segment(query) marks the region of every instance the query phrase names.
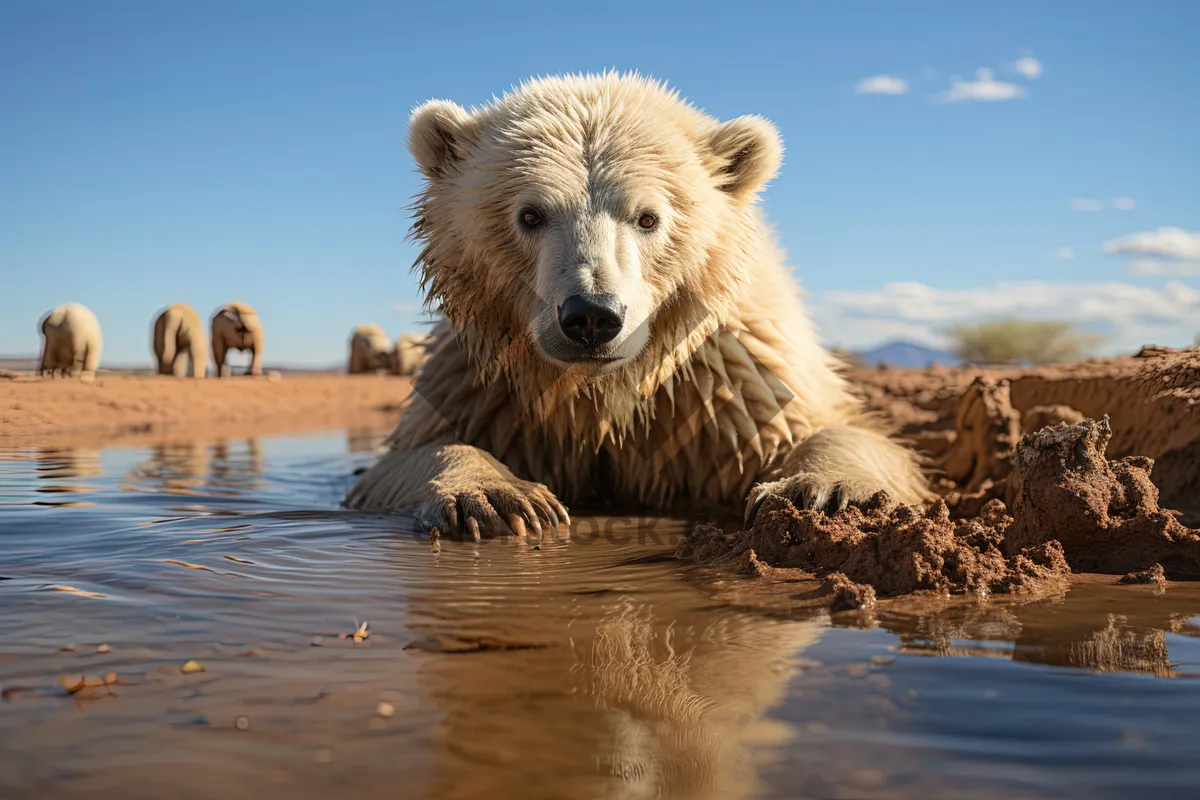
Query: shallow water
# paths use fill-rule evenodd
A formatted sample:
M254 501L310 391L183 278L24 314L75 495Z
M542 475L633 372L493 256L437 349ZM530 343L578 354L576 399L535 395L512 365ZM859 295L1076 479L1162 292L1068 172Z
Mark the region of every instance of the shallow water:
M359 433L176 444L158 447L0 451L0 797L314 797L351 791L361 797L746 797L885 798L1194 796L1200 771L1200 584L1174 584L1164 593L1084 578L1062 597L1022 604L1001 601L884 605L873 615L834 615L796 607L788 593L675 565L666 558L685 526L682 521L576 516L573 531L541 546L510 540L430 545L404 517L352 514L336 507L355 468L370 462L376 437ZM70 695L58 685L61 676L116 672L121 683ZM339 638L365 619L371 636L362 642ZM183 675L179 666L192 658L206 671Z

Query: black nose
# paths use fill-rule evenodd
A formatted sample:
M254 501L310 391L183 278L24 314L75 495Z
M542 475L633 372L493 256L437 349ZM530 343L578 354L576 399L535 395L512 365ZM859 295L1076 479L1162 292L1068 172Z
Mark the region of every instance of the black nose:
M567 337L573 341L592 347L608 343L618 335L622 327L625 311L625 307L614 294L584 294L570 296L564 301L559 310L560 328Z

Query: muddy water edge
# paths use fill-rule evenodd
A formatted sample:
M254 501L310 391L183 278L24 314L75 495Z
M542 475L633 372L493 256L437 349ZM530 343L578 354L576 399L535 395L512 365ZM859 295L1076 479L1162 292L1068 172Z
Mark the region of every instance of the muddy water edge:
M405 517L347 513L336 503L384 430L347 433L79 448L7 448L0 456L0 797L315 797L351 791L359 797L946 797L1187 797L1200 779L1200 583L1116 585L1114 576L1077 575L1062 593L1034 599L881 601L872 612L828 613L810 582L771 584L670 559L691 521L575 514L572 529L541 545L509 540L431 545Z

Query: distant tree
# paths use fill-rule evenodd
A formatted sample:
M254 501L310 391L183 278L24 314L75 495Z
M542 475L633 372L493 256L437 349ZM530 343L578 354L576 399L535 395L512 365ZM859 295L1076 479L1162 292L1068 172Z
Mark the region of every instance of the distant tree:
M952 325L948 332L953 343L952 350L966 362L985 364L1039 364L1077 360L1087 355L1102 341L1101 337L1091 333L1077 330L1072 322L1057 320L1025 320L1013 318L1002 318L971 324Z

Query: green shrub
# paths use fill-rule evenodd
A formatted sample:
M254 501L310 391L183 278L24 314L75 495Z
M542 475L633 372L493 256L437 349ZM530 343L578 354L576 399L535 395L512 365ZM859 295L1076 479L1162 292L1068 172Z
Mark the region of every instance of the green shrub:
M1077 360L1089 354L1103 339L1097 335L1077 330L1072 322L1057 320L1023 320L1012 317L951 326L948 332L953 344L951 348L965 362L987 364L1039 364Z

